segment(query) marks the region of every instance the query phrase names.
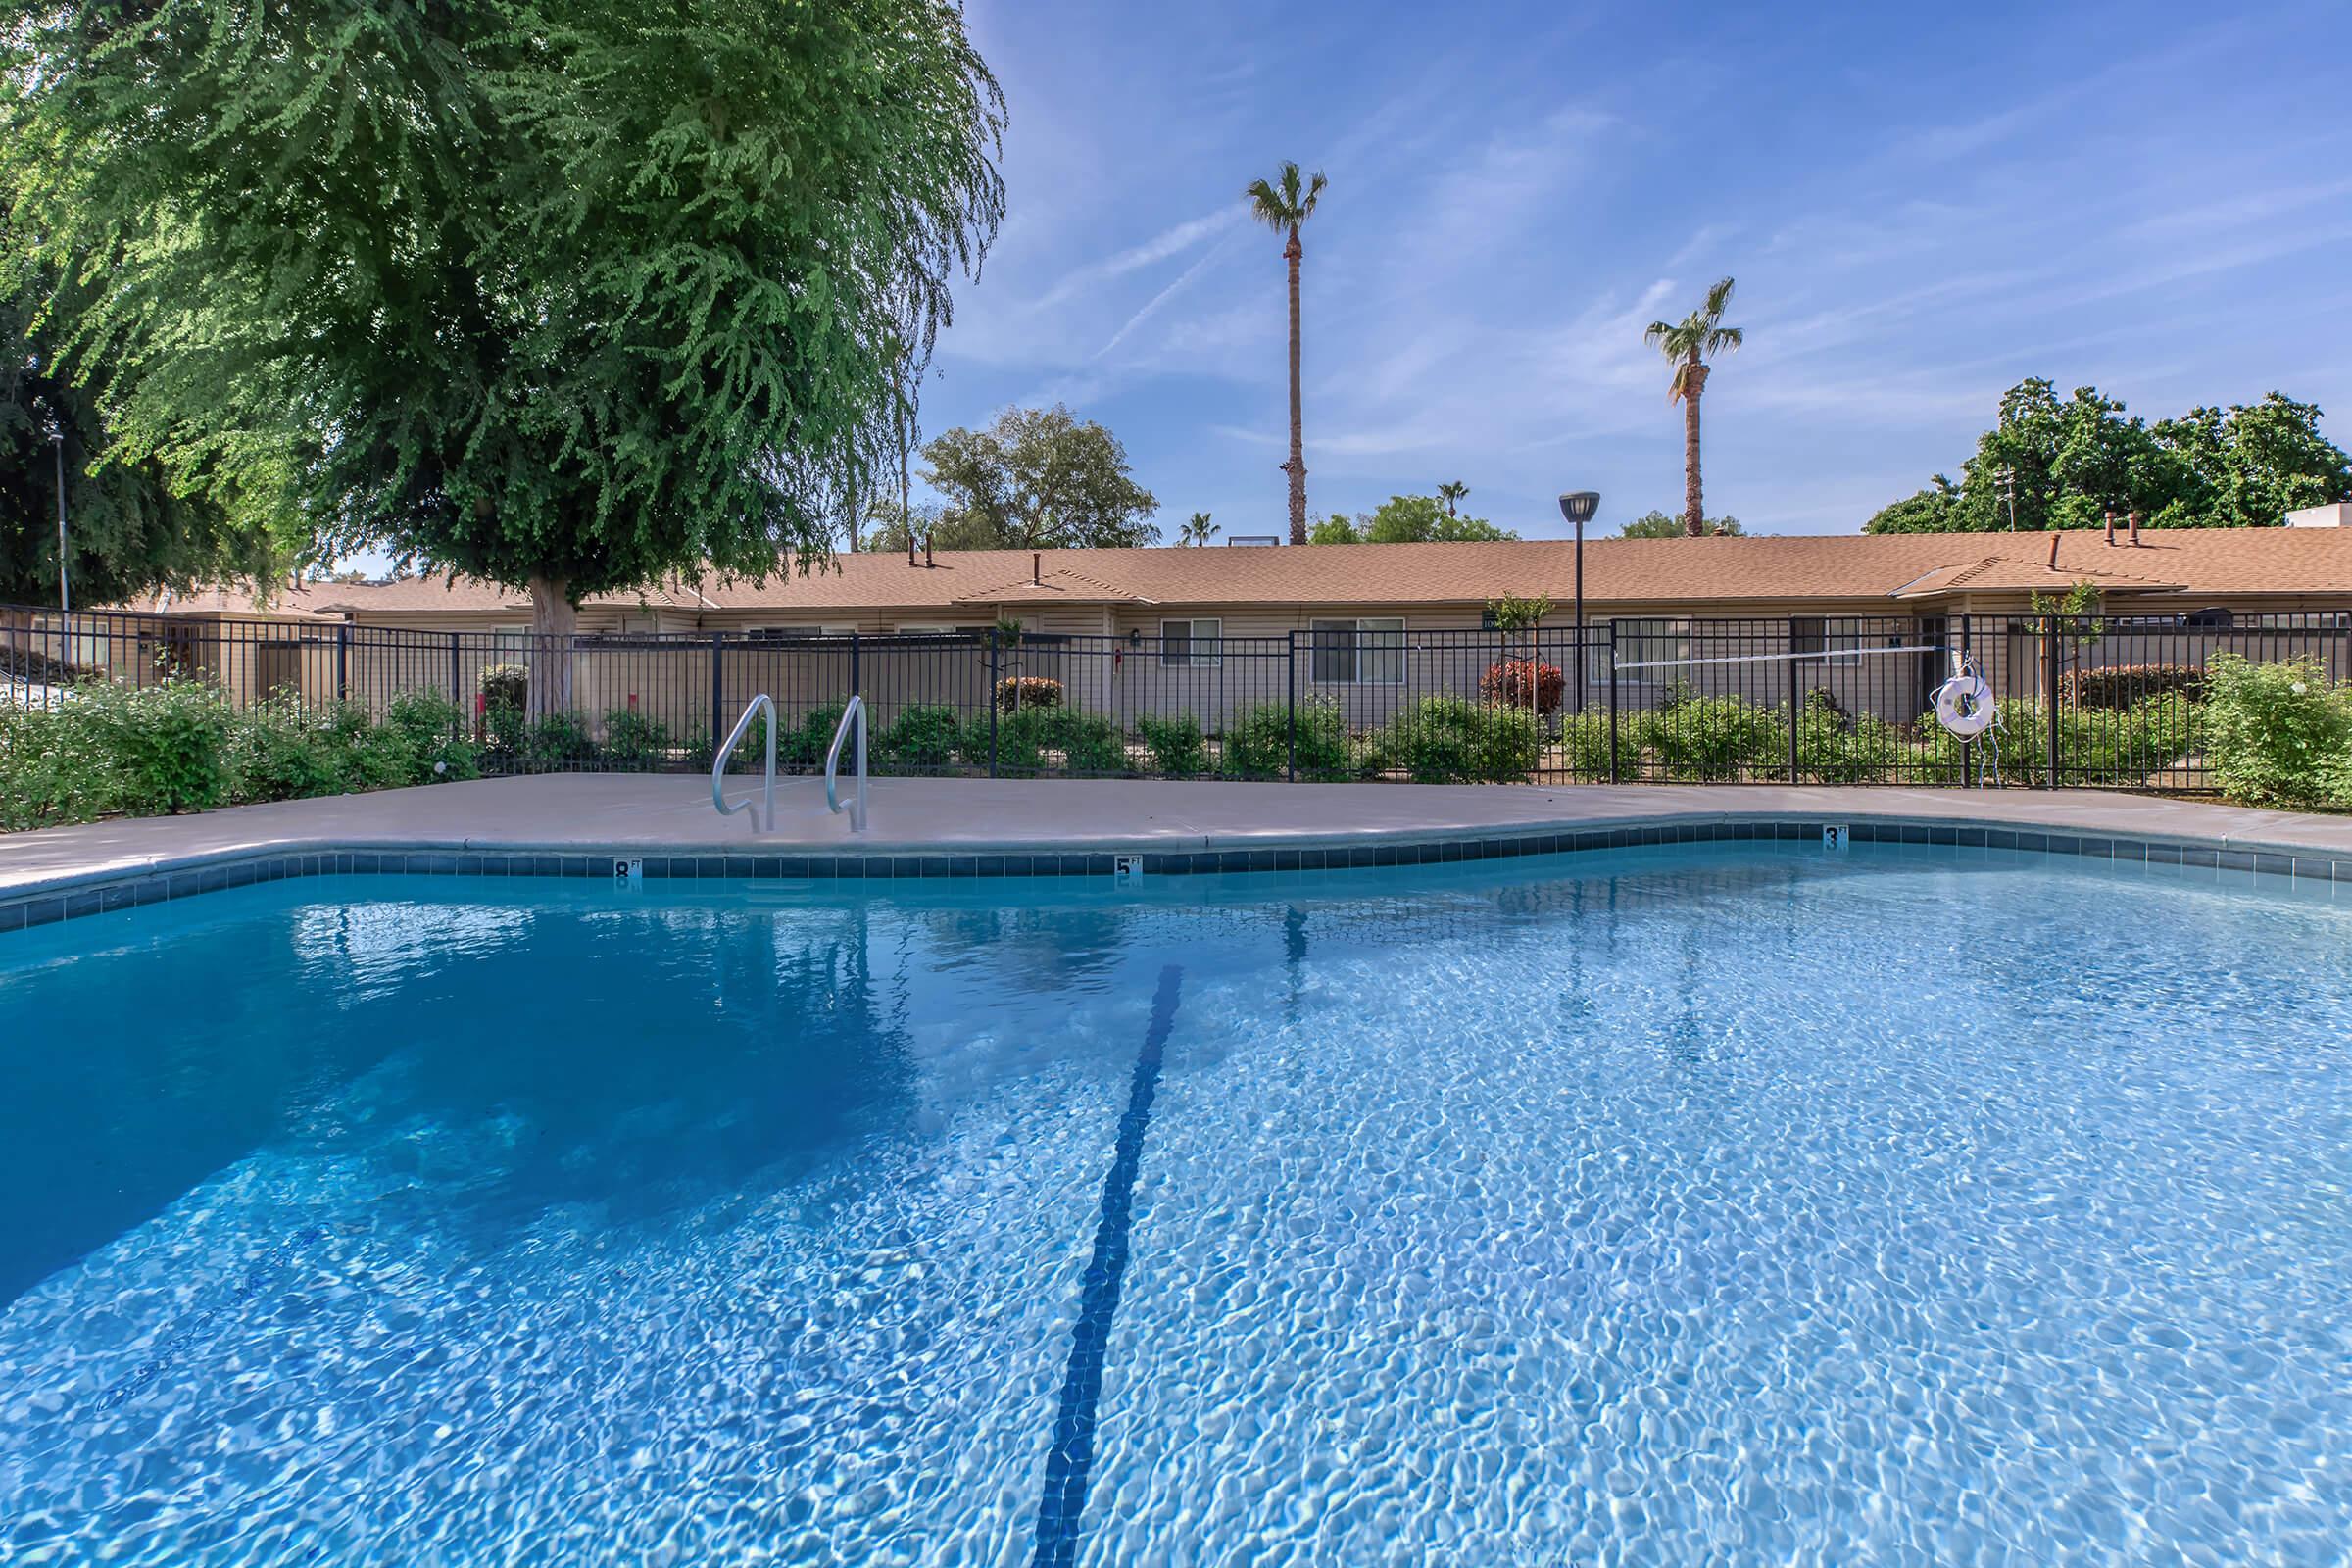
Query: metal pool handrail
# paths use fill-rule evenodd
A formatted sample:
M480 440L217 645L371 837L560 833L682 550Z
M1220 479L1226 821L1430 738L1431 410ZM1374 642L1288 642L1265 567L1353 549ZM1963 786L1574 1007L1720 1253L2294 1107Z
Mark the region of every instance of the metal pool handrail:
M864 705L860 696L851 695L826 757L826 788L828 807L837 814L845 808L838 797L838 765L843 745L854 723L856 727L857 792L848 808L853 833L864 833L867 821L867 724Z
M730 815L751 806L751 798L731 807L724 801L722 788L724 771L729 760L755 716L764 710L767 716L764 751L764 831L773 833L775 824L774 789L776 762L776 714L771 698L763 693L754 697L715 754L711 771L712 804L721 815Z

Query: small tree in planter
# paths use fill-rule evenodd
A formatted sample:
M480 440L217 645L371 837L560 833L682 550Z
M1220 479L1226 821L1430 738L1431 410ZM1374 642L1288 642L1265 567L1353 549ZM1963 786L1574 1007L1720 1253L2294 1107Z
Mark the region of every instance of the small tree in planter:
M1504 660L1489 668L1481 683L1482 696L1508 706L1524 706L1540 718L1556 711L1565 685L1558 668L1542 664L1538 656L1540 626L1551 610L1551 600L1542 594L1529 599L1506 595L1488 602L1488 617L1504 638ZM1524 638L1525 658L1511 659L1513 640Z

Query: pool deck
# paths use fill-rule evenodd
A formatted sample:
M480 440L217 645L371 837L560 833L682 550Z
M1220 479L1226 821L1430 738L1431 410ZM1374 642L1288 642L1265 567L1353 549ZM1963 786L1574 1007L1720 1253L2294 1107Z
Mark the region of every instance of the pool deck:
M236 808L186 816L125 819L0 837L0 901L251 858L346 851L717 856L1151 853L1393 846L1673 824L1848 821L1853 823L1980 827L2113 838L2352 864L2352 816L2264 811L2202 802L2111 793L1763 786L1444 786L1134 781L880 779L872 784L870 831L860 836L825 808L821 779L778 780L775 833L757 832L750 811L722 818L712 808L707 780L669 775L574 774L489 780ZM729 799L758 795L758 783L730 779Z

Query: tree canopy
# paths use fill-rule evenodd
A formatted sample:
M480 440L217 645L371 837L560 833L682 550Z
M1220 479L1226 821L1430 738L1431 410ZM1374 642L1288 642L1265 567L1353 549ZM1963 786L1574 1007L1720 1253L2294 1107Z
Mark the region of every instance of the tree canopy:
M1309 544L1454 542L1508 541L1520 536L1481 518L1451 514L1439 497L1395 495L1370 514L1358 514L1352 518L1337 514L1310 528Z
M42 313L55 291L13 241L14 229L0 216L0 604L55 604L59 595L57 436L62 433L71 595L76 607L117 602L162 587L188 587L228 576L264 576L272 569L271 542L265 527L238 527L224 507L204 496L182 497L158 463L114 455L101 383L77 384L63 373Z
M986 429L953 428L922 448L924 483L945 498L926 532L936 549L1122 548L1155 543L1159 530L1149 519L1157 509L1156 498L1133 480L1124 447L1108 429L1058 405L1049 409L1009 409ZM908 544L906 523L886 516L869 541L869 549L905 551Z
M539 608L703 564L757 575L826 554L865 477L890 464L893 425L920 375L898 374L903 345L927 355L957 271L975 266L1003 212L995 158L1002 101L955 8L935 0L833 0L822 6L635 0L281 0L266 8L170 0L132 7L65 4L7 36L6 158L50 262L107 281L63 347L76 377L110 367L124 457L156 460L214 494L279 461L317 556L383 546L406 562L530 589Z
M1644 539L1685 537L1688 531L1683 517L1655 509L1626 523L1615 537L1631 539ZM1706 535L1744 536L1745 530L1735 515L1703 518Z
M2319 433L2320 409L2273 391L2254 405L2194 408L2179 418L2144 421L2093 387L2082 387L2062 402L2049 381L2032 377L2003 395L1995 426L1982 435L1958 481L1937 473L1923 490L1882 509L1865 523L1865 532L2002 531L2013 524L2004 469L2014 489L2015 527L2023 531L2099 527L2110 510L2120 516L2137 510L2148 527L2277 526L2288 511L2352 498L2352 459Z

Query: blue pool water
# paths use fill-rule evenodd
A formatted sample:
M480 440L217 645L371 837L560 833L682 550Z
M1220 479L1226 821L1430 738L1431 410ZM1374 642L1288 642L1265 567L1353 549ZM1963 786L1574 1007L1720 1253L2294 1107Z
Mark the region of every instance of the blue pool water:
M255 888L0 938L0 1561L136 1564L789 1564L2342 1563L2352 1547L2352 906L2190 875L1965 852L1727 846L1460 868L1168 882L1132 894L1057 881L875 890L335 878Z

